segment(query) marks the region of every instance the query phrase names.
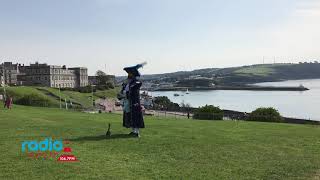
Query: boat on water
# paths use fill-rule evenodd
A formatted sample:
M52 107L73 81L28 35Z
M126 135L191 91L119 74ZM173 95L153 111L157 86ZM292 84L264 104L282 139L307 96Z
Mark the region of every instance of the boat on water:
M186 94L190 94L188 88L186 91Z
M181 96L179 94L175 93L174 96Z

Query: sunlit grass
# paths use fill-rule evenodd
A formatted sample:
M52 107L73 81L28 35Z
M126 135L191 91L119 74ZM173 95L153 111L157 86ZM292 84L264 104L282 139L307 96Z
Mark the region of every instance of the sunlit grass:
M0 109L0 179L60 179L69 178L78 179L82 178L89 179L306 179L311 178L319 172L320 162L320 131L318 126L251 122L182 120L166 119L155 117L145 117L146 129L142 130L141 139L127 138L122 134L126 134L130 131L122 127L122 115L108 114L91 114L53 109L16 106L11 110ZM81 161L73 163L58 163L54 160L31 159L21 152L21 142L27 140L43 140L47 137L70 139L73 153ZM107 123L111 123L113 137L106 140L105 135Z

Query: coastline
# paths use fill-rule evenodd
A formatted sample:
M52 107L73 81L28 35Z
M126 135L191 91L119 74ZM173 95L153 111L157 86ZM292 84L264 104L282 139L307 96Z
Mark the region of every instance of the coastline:
M300 80L295 80L276 82L265 82L265 84L250 84L247 86L256 86L263 87L267 86L286 87L299 87L301 84L311 90L303 91L266 91L258 90L254 91L246 90L206 90L192 91L189 89L190 94L186 94L185 88L177 91L159 91L149 92L154 96L166 96L173 102L178 104L182 102L188 103L193 106L196 107L204 106L206 104L213 104L222 107L223 109L232 110L243 112L250 112L259 107L275 107L282 115L291 119L313 120L320 121L320 114L318 110L320 99L319 95L320 91L320 79L298 79Z
M266 86L247 85L243 86L223 86L205 87L178 87L162 88L148 89L148 91L184 91L188 90L191 91L210 90L239 90L258 91L305 91L309 90L309 89L303 86L291 87L284 87Z

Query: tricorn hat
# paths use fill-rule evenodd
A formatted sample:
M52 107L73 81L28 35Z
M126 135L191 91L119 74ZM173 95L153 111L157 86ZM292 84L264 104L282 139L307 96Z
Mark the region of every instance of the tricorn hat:
M144 67L142 66L146 65L146 62L143 63L139 64L138 64L134 66L126 67L122 70L125 70L128 74L132 74L134 77L141 76L140 71L139 73L138 69Z

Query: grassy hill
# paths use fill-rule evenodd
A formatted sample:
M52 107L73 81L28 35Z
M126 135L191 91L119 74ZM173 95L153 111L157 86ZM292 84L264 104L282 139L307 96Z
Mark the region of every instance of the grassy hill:
M299 79L307 79L320 78L320 63L312 63L290 64L284 64L278 63L280 64L260 64L248 66L230 68L218 69L215 73L219 78L219 82L226 84L237 84L254 83L270 81L294 80ZM205 76L212 76L212 72L208 74L205 74Z
M274 73L275 71L273 70L275 69L270 66L259 66L255 67L247 67L241 68L237 70L236 69L233 73L245 76L268 76Z
M69 90L59 92L59 90L55 88L44 87L22 86L17 86L13 87L7 87L6 90L8 94L14 98L14 102L18 104L38 106L53 107L58 107L60 102L60 95L63 103L65 99L69 102L70 101L76 106L82 108L87 108L92 106L92 93L82 93L75 91L67 91ZM105 97L110 98L115 98L118 91L117 87L116 89L112 89L108 90L94 92L93 98L96 99ZM3 94L3 88L0 88L0 93ZM29 102L31 98L31 104Z
M319 141L320 131L319 126L233 121L209 121L162 119L155 117L145 117L146 129L142 130L142 137L138 139L123 136L130 131L121 127L121 115L111 114L88 114L51 108L41 108L16 106L11 110L0 109L0 179L85 179L315 179L320 177L320 145ZM70 163L59 163L54 160L46 159L31 159L21 152L21 142L27 140L43 140L47 137L61 138L65 140L70 139L73 154L81 161ZM111 123L113 136L109 140L104 137L107 123Z
M184 72L171 73L155 75L144 75L142 78L146 80L150 80L158 83L162 81L174 83L174 82L183 80L192 76L199 75L203 77L214 78L214 82L220 84L242 84L263 82L270 81L294 80L299 79L305 79L320 78L320 63L302 63L298 64L282 63L275 64L259 64L246 66L225 68L210 68Z

